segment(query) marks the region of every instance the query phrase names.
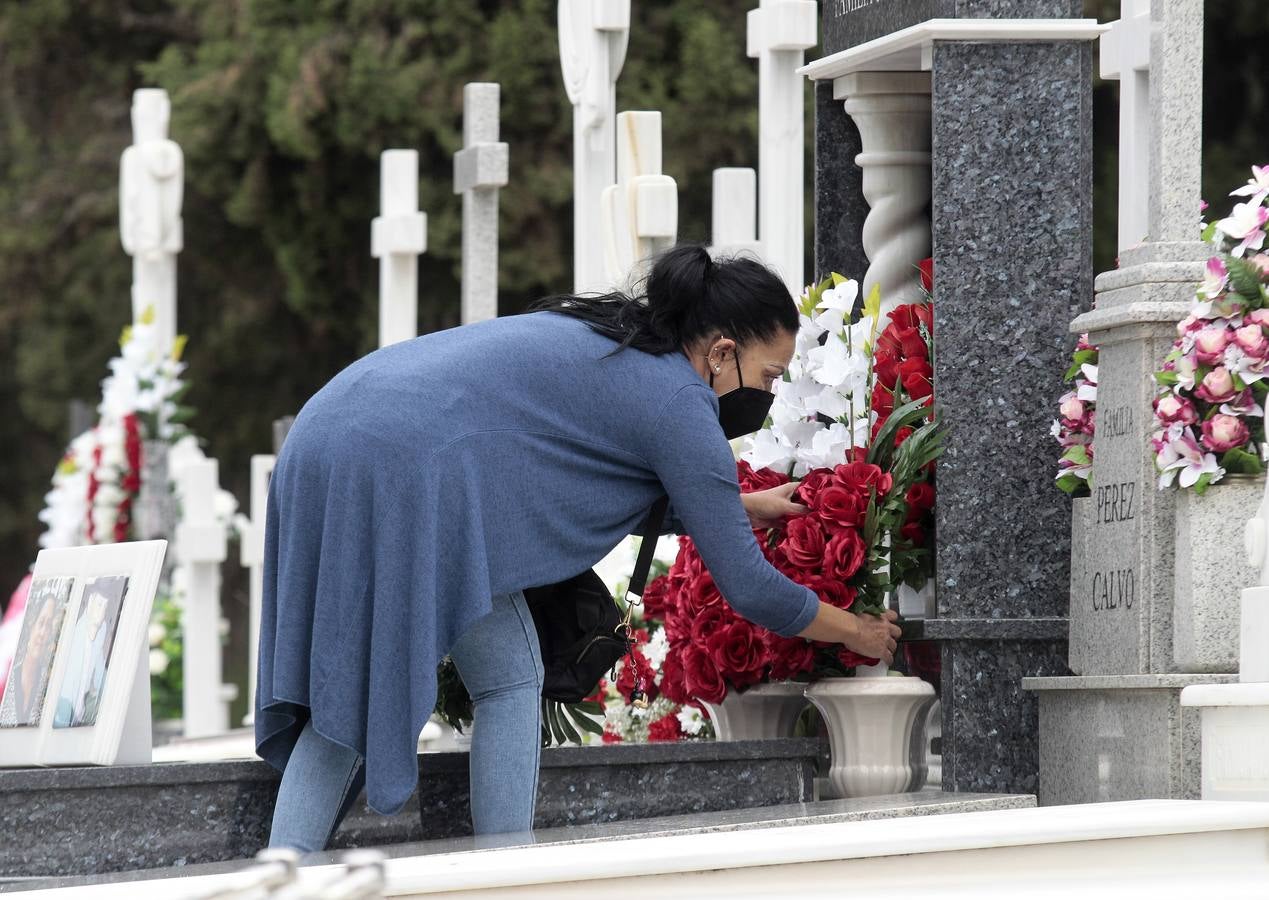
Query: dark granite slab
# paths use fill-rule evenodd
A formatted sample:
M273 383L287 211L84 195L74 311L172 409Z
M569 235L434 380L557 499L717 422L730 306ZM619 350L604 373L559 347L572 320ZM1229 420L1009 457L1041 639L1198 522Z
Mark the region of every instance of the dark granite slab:
M248 858L266 844L279 775L262 761L237 761L98 768L0 770L0 877L77 875ZM549 749L543 752L536 826L545 828L805 802L812 798L812 777L827 745L819 740L790 739L769 741L712 742ZM401 812L391 817L376 815L359 802L334 837L332 848L375 846L470 835L466 753L431 753L420 755L420 789Z
M1069 626L1068 619L1064 617L1046 618L998 619L928 619L923 622L924 638L937 640L960 639L987 640L1062 640L1067 638Z
M859 132L854 122L845 112L842 101L833 99L833 84L827 81L815 83L814 243L814 279L820 279L833 271L862 282L869 263L862 244L862 229L869 207L862 193L862 169L854 162L862 147Z
M824 56L848 49L935 18L1058 18L1077 17L1082 14L1082 0L826 0L822 5L822 43Z
M585 826L539 829L532 833L487 836L482 838L453 838L383 847L386 858L402 858L536 845L579 844L614 839L738 831L798 825L810 825L1035 807L1036 797L1023 795L1013 796L964 793L954 794L928 790L908 794L795 804L713 813L662 817ZM215 875L240 871L244 864L239 861L81 877L30 880L0 884L0 891L64 888L187 876ZM305 856L303 866L339 863L340 853L329 852Z
M945 791L1037 793L1039 782L1039 708L1035 693L1023 690L1023 677L1067 675L1067 641L950 640L942 642L941 696L943 716L941 741L943 785Z

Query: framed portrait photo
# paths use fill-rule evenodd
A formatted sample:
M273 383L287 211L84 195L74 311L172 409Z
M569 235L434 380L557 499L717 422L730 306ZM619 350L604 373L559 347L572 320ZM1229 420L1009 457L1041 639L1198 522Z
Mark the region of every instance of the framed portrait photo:
M167 542L147 541L43 550L37 558L11 674L0 702L0 766L141 763L151 759L150 696L147 632Z

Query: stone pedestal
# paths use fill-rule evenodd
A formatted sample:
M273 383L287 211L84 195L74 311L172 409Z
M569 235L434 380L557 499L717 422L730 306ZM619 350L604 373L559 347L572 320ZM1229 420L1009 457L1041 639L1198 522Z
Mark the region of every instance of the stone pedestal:
M1234 675L1171 675L1163 674L1024 679L1023 688L1038 697L1041 735L1038 795L1042 806L1143 799L1198 799L1200 795L1200 716L1197 710L1181 707L1181 690L1192 684L1223 684L1236 680Z

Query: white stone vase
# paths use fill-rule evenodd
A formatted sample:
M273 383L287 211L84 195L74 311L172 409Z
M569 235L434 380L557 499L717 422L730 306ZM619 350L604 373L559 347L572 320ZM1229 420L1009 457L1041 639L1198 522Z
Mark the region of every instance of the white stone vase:
M1176 671L1194 673L1236 673L1239 669L1238 657L1241 591L1256 584L1258 572L1247 565L1240 526L1259 505L1264 491L1264 476L1228 475L1200 496L1189 490L1179 490L1176 497L1174 606L1173 617L1174 664Z
M701 701L713 723L716 739L725 741L736 740L769 739L792 737L798 717L808 704L804 694L805 684L790 682L776 682L753 686L742 693L731 691L719 705Z
M804 695L816 706L825 722L830 740L831 754L830 781L837 797L850 798L902 793L922 789L927 779L927 764L922 742L914 739L914 731L923 727L926 714L935 697L933 686L915 677L885 677L883 666L858 668L856 677L823 679L808 686Z

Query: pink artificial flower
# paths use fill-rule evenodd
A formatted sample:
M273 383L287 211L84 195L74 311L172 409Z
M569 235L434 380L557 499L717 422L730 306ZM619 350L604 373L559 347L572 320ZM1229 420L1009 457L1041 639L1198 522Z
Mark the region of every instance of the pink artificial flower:
M1179 474L1180 487L1186 488L1193 487L1204 474L1212 475L1212 481L1218 481L1224 473L1213 454L1204 452L1189 428L1182 428L1178 436L1168 441L1159 451L1156 462L1161 472L1159 488L1169 487Z
M1251 416L1264 417L1264 410L1255 400L1252 390L1248 388L1241 392L1229 402L1221 405L1220 412L1230 415L1244 417Z
M1091 344L1087 333L1080 334L1077 340L1076 351L1092 350L1097 350L1096 346Z
M1269 254L1263 253L1257 254L1249 259L1248 261L1256 267L1262 278L1269 277Z
M1269 326L1269 308L1262 308L1250 311L1244 319L1244 323L1254 324L1264 326Z
M1184 319L1177 324L1177 335L1183 337L1198 331L1207 325L1206 321L1195 313L1191 313Z
M1202 424L1202 444L1214 453L1221 453L1244 445L1249 437L1249 430L1242 420L1234 416L1223 414L1218 414Z
M1236 203L1229 217L1219 220L1216 224L1217 229L1232 240L1240 242L1230 251L1232 256L1241 257L1248 250L1258 250L1263 246L1265 234L1263 229L1269 221L1269 207L1264 207L1258 203Z
M1176 360L1174 366L1177 377L1177 387L1183 390L1192 391L1195 387L1198 365L1194 353L1189 353Z
M1225 350L1229 343L1230 338L1229 329L1222 323L1205 326L1195 334L1195 345L1198 363L1205 365L1214 365L1222 361Z
M1209 300L1217 296L1224 291L1228 280L1228 270L1220 257L1214 256L1208 259L1205 271L1205 276L1199 287L1200 293Z
M1064 425L1069 428L1077 427L1085 415L1085 404L1079 400L1074 392L1070 392L1061 397L1059 410Z
M1257 324L1249 324L1236 329L1234 333L1234 338L1237 344L1247 356L1262 360L1269 355L1269 339L1265 335L1261 326Z
M1231 373L1223 366L1218 366L1205 376L1195 393L1201 399L1210 403L1223 403L1233 398L1236 392Z
M1185 425L1195 424L1199 418L1198 412L1191 401L1185 398L1170 393L1157 398L1155 402L1155 410L1160 422L1167 424L1179 423Z
M1269 165L1263 166L1252 165L1252 178L1244 185L1231 192L1230 196L1243 196L1252 197L1251 204L1260 205L1269 194Z

